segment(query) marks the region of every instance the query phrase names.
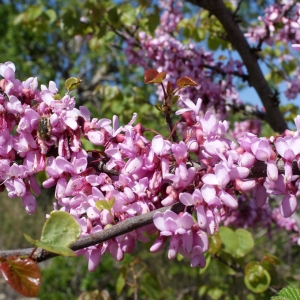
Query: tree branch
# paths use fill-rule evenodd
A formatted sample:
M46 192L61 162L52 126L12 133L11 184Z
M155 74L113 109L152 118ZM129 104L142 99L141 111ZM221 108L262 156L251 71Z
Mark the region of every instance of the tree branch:
M79 239L70 246L71 249L75 251L78 250L107 241L113 238L150 224L153 223L153 216L157 211L164 212L169 209L177 213L178 213L184 210L185 206L180 203L177 203L172 206L163 207L145 214L128 219L113 226L109 228L104 230ZM32 252L34 248L25 248L27 249L5 250L0 251L0 258L5 258L15 256L29 256ZM34 253L33 257L37 262L41 262L54 257L58 255L45 250L38 248Z
M187 1L205 9L206 9L220 21L228 35L229 40L234 48L238 51L248 71L248 83L255 88L266 110L266 120L270 125L274 131L282 133L287 127L287 126L276 102L275 95L272 91L267 82L258 63L256 55L251 48L235 20L233 13L226 8L222 0L185 0Z
M121 235L153 223L153 216L157 211L164 212L169 209L177 213L184 211L185 206L179 202L172 206L164 207L157 209L145 214L133 217L101 231L79 239L70 246L72 250L76 251L90 246L99 244ZM257 161L251 169L250 175L247 177L250 179L263 177L267 177L267 166L265 162ZM0 258L6 258L14 256L29 256L32 252L34 248L25 248L27 249L4 250L0 251ZM39 248L34 253L33 257L37 262L41 262L58 255ZM277 164L278 170L280 174L284 174L284 163L282 159L278 159ZM294 161L292 167L293 171L293 175L300 175L300 171L296 161ZM194 163L195 168L201 168L200 164Z
M250 104L236 103L226 102L226 106L227 106L229 111L230 110L241 112L245 115L248 116L253 116L261 120L266 121L266 113L263 112L258 110L258 109L253 106L249 105Z

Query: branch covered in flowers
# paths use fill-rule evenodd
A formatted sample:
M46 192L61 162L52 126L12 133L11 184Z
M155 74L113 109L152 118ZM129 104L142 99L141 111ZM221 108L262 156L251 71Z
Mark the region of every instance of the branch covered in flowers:
M184 207L180 202L172 206L164 207L148 213L128 219L111 227L104 230L87 236L79 239L69 247L73 250L78 250L82 249L102 243L119 236L130 232L151 224L153 223L153 216L155 212L164 212L169 209L177 213L183 212ZM43 249L39 249L34 252L34 248L29 248L25 249L5 250L0 251L0 257L4 258L16 256L29 256L33 253L32 257L35 261L40 262L44 261L50 258L57 256L57 254L52 253Z
M61 97L54 82L50 82L48 87L43 85L38 89L37 78L32 77L22 82L15 78L15 67L13 63L7 62L0 65L0 75L4 77L0 82L0 119L1 129L0 152L0 180L11 198L21 197L26 213L33 214L36 208L36 195L40 195L40 187L35 177L38 172L46 172L47 178L42 184L44 188L55 187L55 199L54 210L60 210L71 214L81 226L81 238L74 245L78 255L85 255L89 262L88 269L94 271L104 254L109 253L118 261L122 260L125 253L133 253L137 241L149 242L147 235L157 234L157 239L150 248L151 252L159 251L170 237L168 256L171 260L179 253L190 260L191 266L205 267L204 253L208 250L208 237L218 231L219 225L235 213L238 208L240 195L250 195L257 207L262 208L266 203L269 195L284 195L278 211L284 217L290 217L296 209L300 183L299 177L300 151L300 115L295 120L297 132L286 131L280 136L268 138L258 138L254 133L244 133L235 143L226 136L229 126L228 121L219 121L211 111L201 112L202 99L198 99L195 103L185 98L181 99L183 107L175 112L178 119L168 138L158 134L149 141L144 135L145 130L141 124L134 125L136 113L127 125L119 126L117 115L112 120L91 118L86 107L75 108L75 99L70 96L70 91L80 85L80 78L71 78L66 81L67 93ZM159 84L164 92L164 102L158 109L170 119L174 117L172 110L179 99L177 92L185 87L198 85L193 79L187 76L179 78L174 86L169 82L164 86L165 73L149 69L145 74L145 82ZM82 139L87 139L101 150L83 150ZM175 212L167 208L177 203L182 203L185 209ZM260 165L260 173L255 173L256 165ZM277 163L282 164L282 170L278 169ZM93 239L99 234L101 239ZM178 139L169 140L176 135ZM185 207L193 207L191 211Z
M179 202L171 206L160 208L148 213L128 219L114 226L79 239L69 247L73 250L78 250L102 243L119 236L133 231L153 223L153 216L157 211L162 213L167 210L171 210L178 214L179 213L184 211L185 206ZM0 257L3 258L21 256L29 256L33 253L32 257L36 262L41 262L56 256L55 254L43 249L36 250L33 248L29 248L25 249L5 250L0 251ZM252 168L248 178L258 178L267 176L267 167L265 163L260 161L257 161ZM277 162L278 172L284 175L284 164L282 159ZM296 161L293 164L293 175L300 175L300 171ZM283 224L282 218L276 217L280 223L279 225ZM99 166L98 171L103 170L103 166ZM201 167L197 164L197 168ZM285 221L286 224L288 221Z

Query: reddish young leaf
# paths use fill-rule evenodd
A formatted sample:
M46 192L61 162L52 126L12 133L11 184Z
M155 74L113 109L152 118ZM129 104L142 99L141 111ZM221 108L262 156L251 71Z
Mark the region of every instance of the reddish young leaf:
M154 78L152 82L155 83L161 83L166 77L166 72L161 72Z
M146 70L144 76L144 81L146 84L151 83L160 83L164 80L166 76L166 72L159 72L153 69L148 69L150 70Z
M176 85L181 88L184 87L192 86L196 86L199 84L195 82L195 80L187 76L185 76L180 78L176 81Z
M35 261L29 258L24 259L12 257L5 262L1 263L0 270L4 278L9 285L16 291L20 294L27 297L37 297L41 282L41 273L38 266Z
M150 70L146 70L144 74L144 83L148 84L148 83L152 82L152 80L160 73L154 69L148 69Z

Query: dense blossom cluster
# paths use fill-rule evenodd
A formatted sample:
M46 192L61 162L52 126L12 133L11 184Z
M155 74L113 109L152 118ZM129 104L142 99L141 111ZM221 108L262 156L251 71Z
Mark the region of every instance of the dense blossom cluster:
M294 1L280 0L282 1L276 1L276 3L268 5L264 12L264 16L257 17L260 22L260 25L251 27L250 26L249 31L246 36L248 37L250 42L254 43L258 43L262 39L269 44L272 45L276 43L276 41L290 42L291 40L298 42L300 41L300 34L298 29L300 28L300 4Z
M300 2L289 0L282 0L270 5L264 10L264 15L259 17L258 18L259 24L249 27L248 31L245 35L248 39L250 43L258 45L263 42L270 46L274 46L277 42L286 44L293 43L300 43ZM287 88L285 94L288 99L295 99L300 91L299 86L300 77L299 70L296 70L291 78L287 73L285 76ZM286 54L282 54L278 61L279 64L283 62L289 64L294 58L293 56Z
M166 71L171 81L182 76L190 76L201 84L195 89L187 89L181 92L190 99L196 99L200 96L203 100L203 110L214 108L220 119L224 119L226 115L226 104L230 101L240 101L239 95L235 88L235 81L237 77L246 78L243 64L240 60L231 58L223 61L216 60L213 52L208 51L195 43L183 44L173 36L179 23L183 18L181 1L170 0L158 2L163 10L160 21L160 26L156 29L154 37L144 32L139 31L138 36L127 40L127 46L126 50L127 58L130 63L142 66L146 69L153 68L159 71ZM264 45L273 46L278 42L286 44L293 43L300 43L300 2L282 0L270 5L265 9L264 15L258 17L258 24L248 26L245 35L250 43L263 49ZM300 91L300 70L294 70L291 75L283 68L279 74L283 74L286 86L285 95L288 99L295 99ZM293 56L283 53L279 59L277 65L285 64L293 69ZM159 97L163 100L163 93L159 88ZM237 1L231 1L233 6L237 6Z
M253 192L253 202L258 207L264 207L268 194L284 195L279 210L283 217L290 217L298 206L296 197L299 193L300 179L292 174L292 163L295 159L300 166L300 115L295 120L297 132L286 131L281 137L259 138L254 133L246 133L238 139L239 144L225 138L229 125L227 121L218 121L212 112L201 113L202 100L198 99L196 103L182 97L183 107L175 113L181 116L186 128L179 143L173 142L158 134L150 140L145 138L142 124L135 124L136 113L130 123L120 127L116 115L112 120L91 118L86 107L75 108L75 101L68 93L60 98L55 82L50 82L48 87L42 85L39 91L37 78L30 78L22 82L15 78L15 67L12 62L0 64L0 75L4 77L0 82L1 91L0 98L0 179L2 188L7 188L9 198L21 197L26 211L30 214L34 213L36 207L35 194L39 196L40 188L35 178L36 173L46 171L47 179L41 184L46 188L55 186L56 209L68 212L76 218L81 226L83 236L99 231L128 219L180 201L184 205L193 207L194 215L184 212L176 214L168 209L166 213L156 212L154 216L154 224L118 237L106 242L78 251L78 254L85 254L89 261L89 270L95 270L103 254L109 252L118 260L122 260L125 253L131 253L135 248L136 240L144 242L149 240L142 233L154 234L158 229L158 237L151 248L152 252L159 251L170 236L169 259L174 258L178 252L190 260L192 266L205 267L204 253L208 248L208 237L218 230L219 224L232 214L239 206L237 194ZM267 170L267 178L246 179L256 161L266 162ZM95 145L102 146L102 151L85 151L82 147L81 138L87 139ZM276 163L279 153L285 165L285 175L279 174ZM100 206L103 201L108 205Z
M260 135L262 124L261 120L260 120L256 118L252 118L247 120L238 122L234 122L234 128L232 132L231 130L231 135L235 138L237 139L242 138L245 132L249 132L253 133L258 136Z
M205 50L194 43L184 44L174 37L174 32L178 24L183 18L181 11L181 2L170 0L168 1L159 1L164 11L161 16L159 27L156 29L154 37L145 32L139 31L137 39L133 37L127 41L126 55L129 63L142 66L146 69L153 68L159 71L163 71L167 72L167 79L173 82L177 78L184 76L189 76L195 79L199 83L199 87L186 89L181 91L181 95L191 99L196 99L199 97L203 98L202 108L205 112L208 108L213 108L219 115L221 119L227 115L226 108L226 104L229 100L238 101L238 94L234 86L233 79L233 74L245 75L242 61L231 59L227 61L215 60L213 52ZM163 99L163 92L159 88L159 99ZM135 46L139 43L139 47Z

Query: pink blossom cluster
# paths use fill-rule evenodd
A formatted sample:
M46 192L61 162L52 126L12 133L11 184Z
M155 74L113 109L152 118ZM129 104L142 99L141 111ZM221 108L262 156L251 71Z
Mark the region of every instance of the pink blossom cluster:
M285 92L284 92L287 99L296 99L298 95L300 92L300 74L299 70L296 70L294 75L292 79L287 82L286 83L287 88Z
M289 99L295 99L300 92L300 73L298 69L295 72L293 79L292 79L287 82L287 89L285 92L286 97ZM292 48L297 51L300 51L300 44L292 44Z
M261 120L257 118L252 118L254 119L249 119L239 122L238 121L234 122L234 127L233 131L230 132L234 138L235 137L237 139L243 137L245 133L246 132L250 132L258 136L260 135L262 124Z
M246 36L251 43L259 43L260 40L263 39L270 45L274 45L277 41L281 41L287 43L291 41L298 42L300 41L300 34L298 29L300 28L300 4L294 1L280 0L282 1L276 1L276 3L270 5L266 8L264 12L264 16L259 16L258 19L261 23L259 25L250 27Z
M182 6L182 1L167 0L159 2L163 12L160 19L160 26L156 29L154 37L144 32L139 31L138 36L127 40L127 44L126 53L129 63L139 65L146 69L153 68L159 71L166 70L168 74L167 79L174 83L174 78L178 78L184 76L190 76L200 83L197 88L182 90L181 95L191 99L196 99L200 96L203 100L203 110L212 109L219 115L220 119L224 119L227 115L225 105L226 101L238 101L239 95L233 83L234 78L237 76L244 77L243 62L231 58L224 61L216 61L212 52L208 51L194 43L184 44L174 37L174 33L179 23L183 19ZM262 43L272 46L277 42L289 44L290 43L300 43L300 3L291 0L282 0L268 6L265 10L263 16L258 17L259 25L248 26L247 31L245 35L250 43L258 45ZM286 90L283 92L288 99L295 99L300 92L300 77L299 70L292 74L285 74L285 78ZM293 58L290 55L284 54L278 60L279 64L283 62L286 64L292 63ZM158 92L159 100L163 99L163 90L159 87ZM236 1L232 1L232 5L236 6Z
M272 223L275 221L277 225L276 220L273 220L272 217L273 212L269 205L269 201L266 202L262 207L258 207L255 203L252 197L251 193L245 193L238 197L238 202L239 206L238 210L232 210L224 221L224 225L228 226L232 225L238 228L267 228L270 232ZM284 220L288 219L281 216ZM278 208L275 209L279 212Z
M189 76L195 79L199 83L198 87L181 90L179 94L190 99L196 99L200 96L203 100L202 108L205 112L208 108L215 110L223 119L227 114L226 109L226 101L238 101L238 94L233 83L233 74L238 74L244 76L243 64L241 61L232 59L223 62L214 58L214 54L198 46L194 43L184 44L174 37L174 32L178 24L183 18L181 11L181 2L171 0L158 2L164 10L161 16L159 27L156 29L154 37L145 32L139 31L138 36L127 40L127 45L125 52L129 63L139 65L147 69L152 68L161 71L167 72L167 79L174 83L174 79L185 76ZM159 86L158 91L159 99L163 100L163 91Z
M282 0L268 6L265 10L263 16L258 17L259 25L251 26L248 27L248 31L245 35L250 43L254 43L259 44L263 41L270 46L274 46L278 42L287 44L292 43L300 43L300 2L289 0ZM285 79L287 88L284 95L289 99L295 99L300 92L299 85L300 77L299 70L296 70L290 77L290 74L286 74ZM289 64L293 57L287 54L284 54L278 59L278 63L283 63Z
M0 180L2 189L6 188L10 198L21 197L27 213L34 213L36 206L35 195L40 195L40 188L35 178L36 173L46 172L47 178L42 184L44 188L55 186L55 209L60 209L73 215L81 226L83 236L103 230L125 220L179 202L188 207L192 207L192 215L187 211L177 214L168 209L165 213L155 212L153 224L112 239L106 242L80 250L78 254L87 256L89 270L94 271L104 254L109 253L118 261L123 259L125 253L133 253L137 241L146 242L150 240L142 233L153 234L158 231L158 236L150 250L154 252L160 250L170 236L168 256L171 260L179 253L190 260L191 266L205 267L204 253L208 250L208 236L218 231L219 225L234 210L238 208L238 194L252 192L254 201L258 207L263 207L269 194L284 195L279 209L282 216L287 217L291 216L297 207L297 197L299 193L300 181L292 172L292 164L295 160L300 166L300 115L295 120L297 132L287 131L281 136L274 138L258 138L254 133L246 133L238 139L239 144L225 138L230 124L226 121L219 121L211 111L201 112L202 101L200 97L195 103L189 99L182 97L183 107L175 112L185 124L185 129L179 142L173 142L159 134L148 140L144 135L144 127L140 124L134 125L137 114L133 115L132 120L126 125L120 126L116 115L112 120L91 118L88 109L84 107L76 108L74 99L67 93L61 98L54 82L50 82L48 87L42 85L39 91L37 78L30 78L22 82L15 78L15 67L12 62L0 63L0 74L5 78L0 81L1 92L0 97ZM248 178L251 169L258 160L267 165L267 178ZM101 146L102 150L84 151L81 141L84 137L94 145ZM276 163L279 154L284 163L285 175L279 174Z

